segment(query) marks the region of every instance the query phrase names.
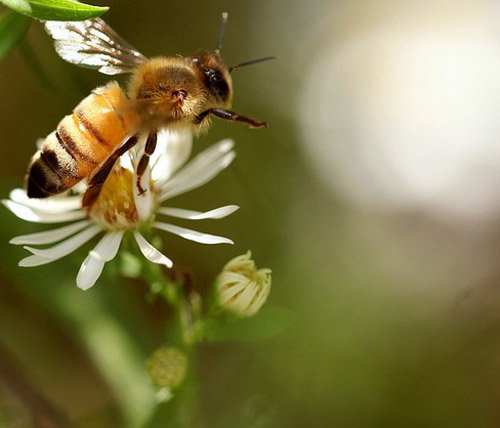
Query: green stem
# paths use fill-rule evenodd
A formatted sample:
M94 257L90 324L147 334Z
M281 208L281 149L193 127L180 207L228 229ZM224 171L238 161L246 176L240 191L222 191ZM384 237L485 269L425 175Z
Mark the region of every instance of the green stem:
M159 406L148 427L159 426L168 421L169 426L187 428L201 425L198 408L198 352L196 330L196 324L199 320L198 302L194 293L191 289L191 281L189 275L174 269L168 271L162 266L156 264L146 263L146 276L150 283L151 292L165 300L174 312L174 325L168 326L176 331L173 336L169 330L166 335L168 341L182 349L188 359L188 367L186 376L181 385L173 391L173 398Z
M186 291L188 284L186 284L186 278L181 282L175 283L164 278L165 285L163 289L162 295L170 304L174 300L173 308L175 312L176 323L178 331L178 336L182 347L187 356L189 364L187 374L181 386L176 392L177 407L176 410L176 419L179 423L179 427L188 427L199 426L198 397L198 375L197 371L198 365L198 350L196 346L196 340L194 328L194 316L190 297ZM175 295L175 299L171 298Z

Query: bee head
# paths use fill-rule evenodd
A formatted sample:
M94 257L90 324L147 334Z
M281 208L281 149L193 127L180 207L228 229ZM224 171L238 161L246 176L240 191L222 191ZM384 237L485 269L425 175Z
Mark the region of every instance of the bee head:
M191 58L199 73L209 94L217 103L221 103L226 106L230 104L232 97L232 80L228 69L221 58L219 53L216 51L215 53L211 52L203 52Z

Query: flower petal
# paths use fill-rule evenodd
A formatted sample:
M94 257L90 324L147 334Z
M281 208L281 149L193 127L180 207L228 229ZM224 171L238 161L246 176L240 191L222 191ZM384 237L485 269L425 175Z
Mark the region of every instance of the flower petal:
M251 310L254 314L255 313L260 309L267 299L269 294L270 294L271 285L269 281L267 281L263 284L262 285L262 289L257 294L254 298L251 304Z
M101 274L103 270L105 262L94 258L89 254L84 261L81 266L76 279L77 287L83 290L86 290L93 286Z
M38 266L50 263L56 260L58 260L35 255L31 255L27 257L26 257L19 261L18 266L23 267L31 267Z
M116 255L120 246L121 241L125 230L119 230L117 231L109 232L104 235L96 246L89 253L90 256L96 260L100 261L105 262L112 260Z
M155 248L148 242L145 239L138 231L134 231L134 236L137 243L144 257L154 263L164 265L170 268L173 266L173 262Z
M199 187L210 181L224 169L231 164L235 157L235 152L231 151L203 168L190 168L190 164L170 180L166 183L162 185L162 191L160 195L159 201L162 202L173 197Z
M123 168L128 170L132 173L134 171L134 167L132 163L131 154L132 149L122 155L119 159L119 165Z
M82 210L65 212L58 213L44 212L10 200L3 200L2 203L12 212L18 217L27 221L41 223L55 223L79 220L86 217L86 213Z
M201 171L205 171L208 169L212 169L220 163L221 159L226 155L231 152L234 142L231 140L223 140L220 142L213 145L199 154L177 173L170 178L158 180L156 183L157 188L165 190L169 189L190 180L194 175L196 177Z
M161 207L157 209L157 213L179 218L194 220L209 219L220 219L225 217L231 214L236 211L239 207L235 205L229 205L215 209L205 212L201 212L182 209L177 208Z
M137 171L138 167L134 168L132 184L133 197L138 216L140 221L146 221L151 215L153 207L153 196L151 190L151 171L150 162L148 162L144 171L141 177L138 176ZM139 160L145 152L144 148L138 152ZM142 189L142 192L139 190Z
M56 260L72 252L87 242L100 232L101 232L101 228L97 225L93 225L70 238L50 248L44 249L39 249L26 246L24 248L34 254L52 260Z
M185 239L200 243L207 244L222 244L220 243L235 244L232 240L224 237L208 234L195 231L185 228L170 224L159 222L154 222L152 226L165 231L172 233L181 237Z
M91 223L89 220L84 220L79 222L55 229L47 231L19 236L15 237L9 241L11 244L18 245L37 245L48 244L59 241L79 231Z
M221 278L220 283L221 285L219 286L221 290L219 293L219 301L224 304L234 299L234 297L241 293L248 285L248 279L243 277L243 278L236 280L233 282L228 281L226 278Z
M163 129L158 132L157 148L149 160L152 167L152 177L154 181L163 180L168 180L176 170L188 160L192 147L192 132L190 128L173 131Z
M25 190L17 188L11 191L9 195L10 200L46 213L60 213L78 209L81 208L81 197L77 196L67 196L44 198L41 199L28 197Z
M234 144L233 140L227 139L219 142L211 146L200 153L194 158L181 170L168 181L172 184L177 184L178 181L184 181L185 177L198 172L204 170L226 154L232 151Z
M248 283L244 290L239 294L238 299L242 305L241 309L244 309L246 306L250 310L252 304L256 299L261 288L253 281L248 280L247 279Z

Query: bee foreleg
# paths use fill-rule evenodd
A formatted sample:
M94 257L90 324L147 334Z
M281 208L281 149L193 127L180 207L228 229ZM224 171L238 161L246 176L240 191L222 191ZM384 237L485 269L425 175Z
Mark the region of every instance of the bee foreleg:
M149 162L150 157L154 152L156 148L157 140L157 131L155 130L149 134L145 145L144 152L139 161L137 168L137 176L136 185L140 196L146 191L141 185L141 180L144 173Z
M268 127L268 122L260 122L247 117L242 116L234 112L228 110L217 108L212 108L203 112L196 117L195 123L199 124L207 115L212 114L217 117L227 120L239 122L247 125L252 128L264 128Z
M103 185L110 173L117 159L135 145L138 140L138 136L134 135L127 140L126 142L116 149L102 165L89 182L87 189L84 194L82 200L82 208L88 208L93 204L99 195Z

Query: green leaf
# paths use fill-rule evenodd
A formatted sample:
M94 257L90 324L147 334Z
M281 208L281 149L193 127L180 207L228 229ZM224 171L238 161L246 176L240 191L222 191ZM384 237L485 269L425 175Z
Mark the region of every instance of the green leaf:
M211 319L207 320L205 328L205 339L208 341L222 341L245 342L261 340L273 337L281 333L288 328L295 318L294 314L287 309L280 307L267 307L260 310L255 316L248 318L239 318L233 317L222 319Z
M17 12L35 19L46 20L75 21L83 20L99 16L106 12L110 8L84 4L68 0L0 0L0 2Z
M6 57L10 52L24 37L30 25L30 20L15 12L11 11L5 11L0 16L0 60Z

